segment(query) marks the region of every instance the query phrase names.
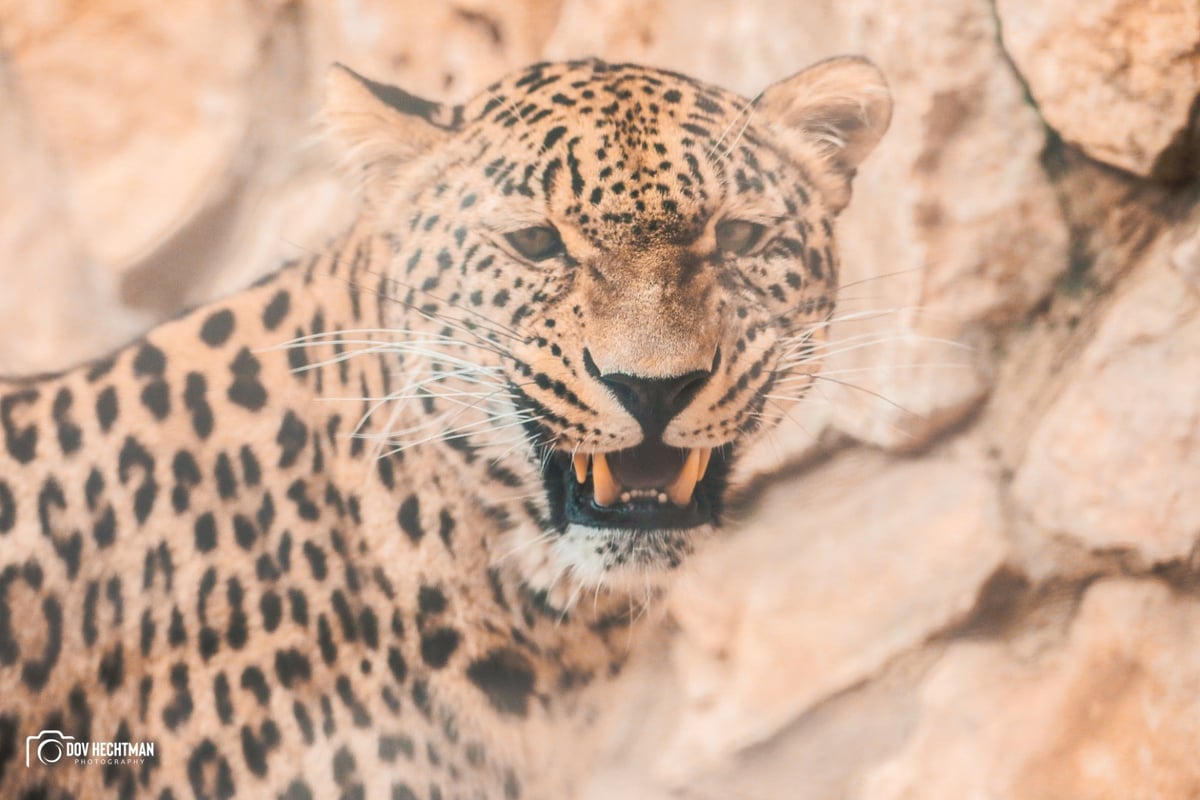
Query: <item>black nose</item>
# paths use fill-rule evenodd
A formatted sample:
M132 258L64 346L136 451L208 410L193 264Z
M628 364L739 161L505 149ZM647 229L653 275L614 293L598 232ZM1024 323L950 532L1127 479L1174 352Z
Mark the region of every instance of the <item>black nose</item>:
M710 377L712 373L706 370L698 370L678 376L663 378L643 378L620 373L603 374L598 377L638 422L647 436L656 436L662 432L670 421L687 407Z

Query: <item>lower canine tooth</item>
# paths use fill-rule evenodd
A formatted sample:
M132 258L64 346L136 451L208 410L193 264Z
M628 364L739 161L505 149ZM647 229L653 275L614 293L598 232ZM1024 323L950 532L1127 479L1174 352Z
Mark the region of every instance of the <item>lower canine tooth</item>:
M682 507L687 506L691 501L695 486L699 478L700 451L696 449L691 449L688 454L684 464L679 474L671 485L667 489L667 494L674 505Z
M577 453L573 457L573 465L576 478L578 483L582 484L586 481L588 461L588 455Z
M593 465L592 474L593 480L594 500L598 506L608 506L617 501L620 495L621 489L612 476L604 454L597 453L593 457Z
M702 480L706 474L711 458L712 452L712 448L701 448L700 453L698 476L697 481Z

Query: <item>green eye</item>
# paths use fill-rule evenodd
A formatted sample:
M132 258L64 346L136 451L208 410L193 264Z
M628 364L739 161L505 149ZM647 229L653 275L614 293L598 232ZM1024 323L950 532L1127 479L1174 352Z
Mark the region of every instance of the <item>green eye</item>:
M535 226L522 229L505 234L505 238L512 247L523 256L533 261L540 261L560 255L564 252L564 247L558 232L551 226Z
M764 231L763 225L741 220L727 220L718 224L715 229L716 243L719 250L736 255L746 255L760 240Z

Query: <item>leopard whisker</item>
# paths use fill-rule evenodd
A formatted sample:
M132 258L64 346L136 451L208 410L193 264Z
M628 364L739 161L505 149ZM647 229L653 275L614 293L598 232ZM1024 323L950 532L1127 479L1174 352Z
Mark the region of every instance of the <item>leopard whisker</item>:
M275 345L260 348L254 352L262 352L281 349L298 343L311 342L318 342L324 339L349 335L391 335L420 336L447 340L454 343L463 344L461 340L440 333L401 328L379 327L377 328L341 328L333 330L315 332L299 336Z
M805 323L804 331L813 331L828 327L832 325L852 321L868 321L892 315L919 313L931 314L937 312L930 312L926 306L912 305L914 306L896 306L884 308L876 308L842 314L834 314L822 320L812 323Z
M478 311L444 299L421 287L403 281L393 275L362 266L361 273L380 279L380 283L401 286L413 292L420 292L435 301L477 317L481 321L487 325L480 325L490 333L508 336L515 339L520 339L518 332ZM430 314L414 303L402 299L385 291L367 286L362 283L338 276L333 276L358 289L372 294L379 299L395 303L415 312L428 320L446 322L445 319ZM455 321L465 325L467 320L457 319ZM468 329L463 332L474 333Z
M841 297L840 292L853 287L885 279L892 278L914 273L924 272L928 270L928 266L923 264L915 267L880 274L850 282L844 283L839 286L839 294L838 301L841 302L843 298Z
M471 329L465 320L447 318L434 315L415 304L350 279L330 274L330 277L340 280L350 286L373 295L381 300L398 304L426 319L441 324L495 346L496 342ZM383 281L390 281L402 285L398 280L375 271L363 267L362 272L376 277ZM450 305L477 316L491 324L498 324L478 312L448 303ZM487 328L488 332L495 336L509 336L514 339L518 338L502 331ZM423 291L417 287L407 287L414 291ZM439 298L433 298L442 302Z
M462 342L423 341L403 342L379 342L372 340L360 340L334 339L335 343L341 345L364 345L358 349L348 350L325 359L295 367L292 371L298 373L333 365L366 355L392 353L403 354L416 353L463 365L468 365L477 370L499 371L499 367L485 367L463 358L429 349L433 346L453 344L455 346L463 346ZM295 349L325 345L327 342L302 342L268 348L273 350L286 349ZM479 345L467 343L467 347L480 347Z
M706 155L706 160L710 163L715 163L714 158L728 134L733 127L744 114L748 117L752 111L754 103L761 97L761 93L746 103L744 107L735 114L723 129L720 135Z
M460 339L451 339L456 343L466 346L473 344L482 347L494 348L494 352L504 355L505 351L501 348L495 338L507 338L521 342L520 338L501 331L492 330L475 322L435 314L413 303L409 303L398 298L380 293L380 298L403 306L408 310L431 322L462 333L479 341L471 342ZM484 335L474 328L483 329L489 335Z
M776 385L784 385L792 382L809 381L817 374L831 376L879 372L883 370L901 369L952 368L958 369L971 367L972 364L965 362L925 362L921 363L907 363L903 364L885 363L876 366L845 368L831 370L822 368L818 373L810 373L784 378L776 381Z
M832 348L824 351L816 350L812 352L786 355L779 360L777 370L783 370L809 363L828 360L846 353L869 348L878 348L882 345L900 342L936 343L971 351L971 347L954 341L935 337L918 336L916 337L891 335L877 338L870 338L848 345Z
M570 612L576 600L585 584L583 581L576 581L575 586L564 605L561 613L556 623L556 627L561 626Z
M398 430L387 429L377 434L363 434L369 436L382 436L394 439L434 427L442 428L460 418L470 410L477 410L477 406L466 406L448 409L440 414L425 417L417 424ZM522 411L507 411L501 414L486 413L486 419L478 420L456 429L448 429L447 432L488 424L496 420L526 413Z
M516 341L522 341L526 338L527 333L504 324L476 310L442 297L422 287L404 281L392 275L386 275L377 271L366 269L364 271L394 285L419 293L436 302L466 313L476 318L484 325L480 326L491 332L506 336ZM390 295L385 296L408 307L416 309L415 305L409 302ZM465 325L467 320L458 320Z
M841 386L859 391L874 397L911 416L921 416L916 413L876 391L845 381L834 378L822 376L816 373L813 377L817 380L824 380L835 384Z
M402 442L392 449L384 453L385 457L433 442L444 441L452 441L478 435L477 431L467 429L476 427L480 424L492 425L490 420L480 422L442 432L419 440ZM520 420L516 422L493 426L487 433L493 433L513 427L523 427L529 420ZM541 417L533 418L534 422Z
M515 555L534 546L552 541L557 535L553 532L544 532L533 538L519 543L502 554L494 558L490 563L494 566L499 566Z
M737 136L732 144L726 148L726 155L731 155L743 137L753 117L755 105L762 96L764 92L760 92L748 105L749 112L746 114L746 118Z
M508 387L503 382L490 380L482 380L477 377L478 368L470 366L461 370L448 373L437 373L419 381L410 381L402 387L376 400L372 406L368 408L360 418L352 433L359 433L378 410L389 403L402 397L407 393L418 390L431 383L437 383L451 379L459 380L465 383L497 387L495 391L502 391ZM390 427L394 422L397 415L405 403L396 402L393 406L393 413L386 427Z

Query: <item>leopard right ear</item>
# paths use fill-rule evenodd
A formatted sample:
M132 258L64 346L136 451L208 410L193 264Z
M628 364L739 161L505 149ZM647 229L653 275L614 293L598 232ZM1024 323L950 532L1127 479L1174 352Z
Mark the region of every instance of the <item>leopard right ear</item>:
M410 94L398 88L371 80L340 64L334 64L327 73L321 117L325 134L346 165L360 176L368 203L377 200L380 192L392 185L407 164L432 151L449 138L462 123L462 106L443 106Z
M859 164L875 147L889 126L893 105L887 82L880 70L864 57L843 56L827 59L767 88L755 103L755 110L774 124L784 140L801 161L810 163L815 160L814 178L820 183L832 210L839 211L849 202L851 181Z

